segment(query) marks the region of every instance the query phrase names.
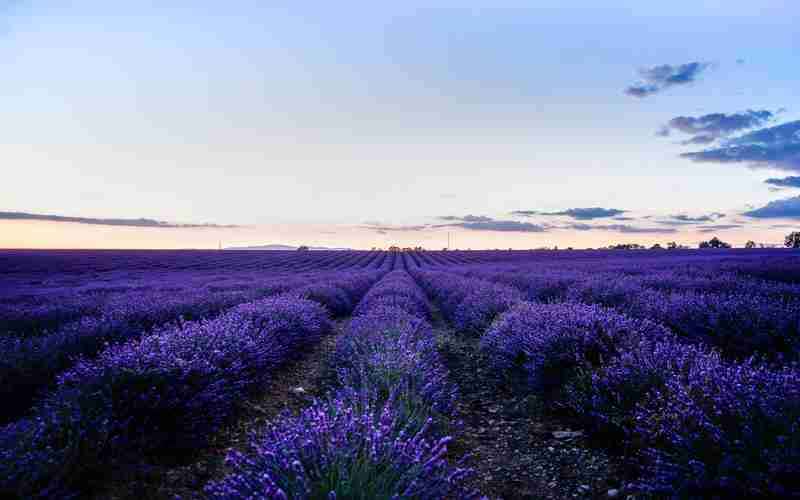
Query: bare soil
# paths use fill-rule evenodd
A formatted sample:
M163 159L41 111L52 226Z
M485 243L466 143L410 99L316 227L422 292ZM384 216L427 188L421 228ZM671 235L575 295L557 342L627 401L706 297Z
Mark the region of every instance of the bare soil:
M595 447L590 446L583 434L567 420L548 413L534 397L518 395L490 368L478 345L478 339L463 336L449 328L438 316L434 322L440 337L440 351L451 378L460 390L455 419L463 422L462 430L456 434L449 450L454 459L470 453L467 464L477 472L471 479L473 487L491 499L532 499L609 498L609 490L612 497L623 498L619 468L614 459Z

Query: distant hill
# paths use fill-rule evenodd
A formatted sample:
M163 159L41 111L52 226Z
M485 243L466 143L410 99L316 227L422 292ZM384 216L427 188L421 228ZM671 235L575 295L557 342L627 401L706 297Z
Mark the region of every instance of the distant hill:
M267 245L246 246L238 247L226 247L225 250L250 250L273 251L290 251L297 250L297 246L278 244L269 244ZM309 247L309 250L329 250L342 251L351 250L348 248L340 248L318 247Z

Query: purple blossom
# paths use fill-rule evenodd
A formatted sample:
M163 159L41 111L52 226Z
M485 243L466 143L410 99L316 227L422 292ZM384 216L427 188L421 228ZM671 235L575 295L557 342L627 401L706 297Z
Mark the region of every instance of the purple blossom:
M499 373L519 371L525 376L527 386L539 393L550 396L576 375L577 370L589 370L601 366L620 351L644 338L656 339L669 337L670 333L662 327L649 321L633 319L609 309L577 303L541 304L522 302L501 316L497 320L481 339L481 347L487 354L491 362Z
M223 479L208 485L206 491L210 498L229 499L274 498L312 499L317 498L412 498L427 499L456 498L477 498L477 494L462 485L470 470L449 464L445 458L449 437L436 438L431 435L428 424L417 430L408 429L406 418L397 412L392 395L381 404L369 393L346 391L330 401L316 403L296 417L285 415L269 428L264 435L252 438L249 453L232 452L226 457L231 473Z

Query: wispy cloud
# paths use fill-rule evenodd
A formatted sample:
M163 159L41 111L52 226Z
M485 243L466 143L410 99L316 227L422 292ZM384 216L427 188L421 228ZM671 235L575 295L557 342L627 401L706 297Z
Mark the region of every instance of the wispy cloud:
M58 222L76 223L93 225L116 226L146 228L231 228L242 227L235 225L201 224L183 224L166 222L147 218L130 219L120 218L99 218L77 217L43 214L36 214L21 212L0 212L0 220L28 220Z
M684 214L669 215L666 219L656 221L661 224L672 225L685 225L700 224L714 221L724 217L724 214L718 212L714 212L706 215L696 216L691 216Z
M721 147L692 152L684 153L680 156L696 162L703 162L725 164L744 164L754 168L773 168L789 171L800 171L800 120L747 133L740 137L726 141Z
M490 222L494 220L493 218L482 216L467 215L465 216L441 216L437 218L444 221L467 222L471 223L480 222Z
M578 220L589 220L601 218L605 218L619 216L627 211L611 208L589 207L587 208L574 208L553 212L546 212L530 210L522 210L512 211L511 215L523 217L544 216L563 216L572 218ZM619 218L616 220L621 220L624 218Z
M629 234L670 234L678 232L675 228L641 227L624 224L592 225L581 223L566 225L562 227L566 229L571 229L579 231L590 231L595 230L608 231L612 231Z
M738 228L743 227L743 224L720 224L718 225L711 225L698 227L698 232L703 233L707 233Z
M675 65L665 64L638 70L642 80L626 88L625 93L633 97L642 98L650 96L673 86L686 85L696 81L700 74L710 67L710 63L704 62L691 62L685 64Z
M378 222L372 221L370 222L366 222L361 227L375 231L381 234L386 234L390 232L413 232L422 231L430 228L432 226L426 225L399 225L385 224Z
M673 118L656 133L660 136L669 136L674 131L692 136L682 144L709 144L721 138L749 129L762 126L775 118L776 113L766 110L748 110L743 112L727 114L723 113L712 113L696 117L686 116L680 116Z
M754 218L760 218L764 219L771 218L800 218L800 196L772 201L762 207L742 213L743 215Z

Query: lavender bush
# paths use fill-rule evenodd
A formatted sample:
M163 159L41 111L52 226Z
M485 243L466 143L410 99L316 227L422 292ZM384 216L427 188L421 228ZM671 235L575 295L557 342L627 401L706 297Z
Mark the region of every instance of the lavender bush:
M323 305L332 313L334 317L341 317L350 313L354 306L353 302L345 291L341 288L331 283L318 283L303 287L295 293L299 296L317 302Z
M551 396L573 378L578 370L589 370L602 365L624 348L644 338L662 338L670 335L666 329L652 322L633 319L609 309L576 303L543 304L529 303L520 303L498 318L481 340L481 346L499 373L521 371L524 375L527 388L543 395Z
M658 320L689 341L703 342L718 348L729 357L743 359L757 353L773 360L797 360L800 353L800 301L788 301L757 295L684 293L662 294L651 292L637 295L631 307L633 313Z
M630 452L628 448L636 446L632 441L632 430L636 423L636 413L639 404L651 391L660 390L675 373L684 373L696 363L720 365L719 354L700 347L681 343L674 339L658 339L645 337L621 350L606 363L574 381L567 387L565 401L573 413L602 444L621 452Z
M713 357L700 359L683 372L673 372L662 388L650 392L637 409L632 437L641 448L639 459L643 469L639 488L648 494L686 497L751 498L774 498L795 497L800 489L800 373L794 367L776 370L748 361L727 365Z
M408 431L406 418L398 413L391 397L381 403L367 393L345 391L330 402L320 402L303 411L298 417L284 416L261 437L253 437L248 453L233 452L226 458L232 474L206 488L209 497L221 499L288 498L295 499L342 498L360 500L407 498L419 499L476 498L476 494L464 487L463 482L469 471L449 464L445 458L449 438L433 438L425 425L420 430Z
M337 368L338 382L343 386L361 390L370 390L385 398L390 393L395 393L395 402L401 406L407 422L416 422L420 425L432 416L441 421L440 417L451 413L456 396L455 387L447 381L447 375L437 351L436 339L429 324L424 320L397 309L386 307L378 307L352 320L347 333L339 340L333 362Z
M460 332L478 335L484 332L495 319L499 315L523 300L523 295L515 289L502 285L494 284L487 282L483 283L464 297L457 306L452 318L453 326Z
M406 272L400 271L393 271L384 277L379 283L372 287L357 306L354 312L354 316L358 316L376 307L386 306L401 309L417 317L426 318L430 316L429 304L423 293Z

